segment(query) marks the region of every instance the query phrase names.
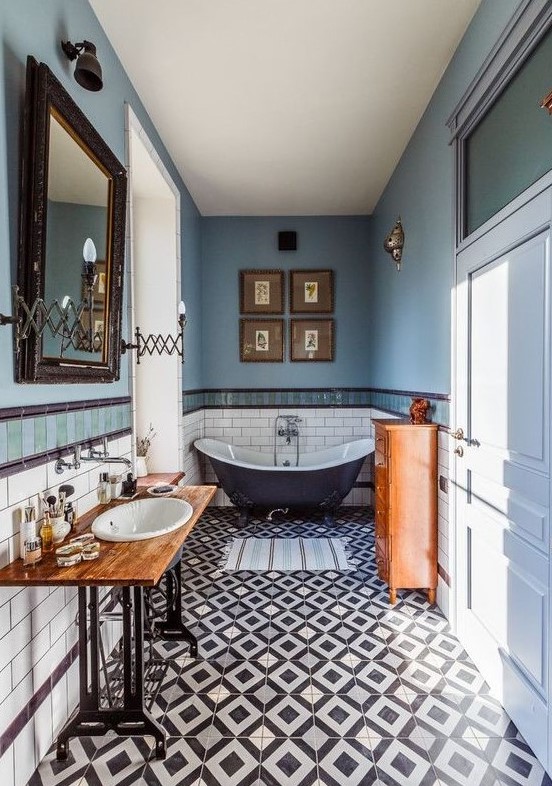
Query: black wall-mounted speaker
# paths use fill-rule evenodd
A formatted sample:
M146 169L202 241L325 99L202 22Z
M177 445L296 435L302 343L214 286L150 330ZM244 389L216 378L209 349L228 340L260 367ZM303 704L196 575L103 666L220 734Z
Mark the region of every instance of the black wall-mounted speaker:
M297 251L297 233L294 231L280 231L278 234L278 251Z

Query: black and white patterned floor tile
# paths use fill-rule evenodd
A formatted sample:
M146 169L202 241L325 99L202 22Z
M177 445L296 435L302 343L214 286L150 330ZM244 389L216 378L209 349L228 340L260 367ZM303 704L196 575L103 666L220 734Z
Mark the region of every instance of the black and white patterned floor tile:
M288 736L283 738L274 738L263 744L260 775L260 783L264 786L306 786L318 786L319 782L316 751L312 741Z
M428 753L423 744L422 740L402 738L393 738L385 737L379 739L373 746L372 751L379 781L387 786L437 786L439 782Z
M201 774L208 741L208 737L176 737L167 739L167 754L164 760L156 760L152 758L148 761L141 776L144 783L150 786L197 786Z
M209 739L200 781L197 786L258 786L259 780L262 741L262 737L243 738L213 737Z
M86 737L71 740L68 762L56 762L55 750L49 751L28 786L291 786L552 786L552 783L502 707L489 695L488 688L462 646L452 635L446 620L421 591L401 592L396 606L390 606L386 587L376 575L373 526L364 508L342 508L337 526L326 527L318 513L296 514L290 520L269 523L253 515L247 527L238 529L236 510L229 508L209 508L187 540L183 566L183 620L199 639L199 658L191 659L187 642L154 641L153 654L168 666L150 710L167 731L167 759L155 761L152 738ZM356 562L354 571L340 575L334 571L259 574L246 571L225 574L219 567L231 537L345 537ZM162 610L163 598L152 593L153 605Z
M370 741L366 739L346 738L329 739L317 747L317 753L319 777L320 784L324 786L370 786L379 782L372 754Z
M98 745L98 738L88 737L71 740L67 761L57 761L55 747L50 750L31 778L28 786L72 786L80 783L96 752Z
M107 742L103 740L84 776L81 786L98 786L111 783L116 783L120 786L130 786L141 782L142 775L145 765L151 754L153 745L152 738L133 737L129 738L110 736Z

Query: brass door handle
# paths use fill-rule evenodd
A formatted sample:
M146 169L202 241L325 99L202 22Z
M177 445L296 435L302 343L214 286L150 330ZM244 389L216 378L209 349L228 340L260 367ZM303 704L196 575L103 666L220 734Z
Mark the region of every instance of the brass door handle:
M450 433L451 438L458 440L464 440L464 433L463 429L460 427L456 429L456 431Z
M454 453L458 455L459 457L463 457L464 453L463 447L460 445L455 448Z

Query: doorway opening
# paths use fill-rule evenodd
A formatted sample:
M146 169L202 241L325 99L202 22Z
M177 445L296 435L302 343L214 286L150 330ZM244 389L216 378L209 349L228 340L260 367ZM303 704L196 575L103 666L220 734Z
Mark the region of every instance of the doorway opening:
M127 149L129 173L129 264L130 298L128 322L132 336L137 325L143 334L176 335L178 328L178 304L181 299L180 196L177 188L131 108L127 104ZM144 355L138 364L136 350L131 350L131 387L134 435L138 439L145 437L152 428L154 436L147 454L148 473L181 471L183 461L182 438L182 364L179 355Z

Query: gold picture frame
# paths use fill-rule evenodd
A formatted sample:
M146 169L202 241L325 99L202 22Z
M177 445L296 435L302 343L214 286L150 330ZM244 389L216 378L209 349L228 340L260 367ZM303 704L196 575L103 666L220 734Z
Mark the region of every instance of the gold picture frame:
M284 274L282 270L271 269L263 270L258 269L254 270L240 270L240 313L249 314L282 314L284 310Z
M334 309L334 275L332 270L290 270L290 313L332 313Z
M284 319L253 319L241 318L240 323L240 362L284 362Z
M333 319L290 319L290 361L295 362L330 362L334 361L335 343L335 324Z

